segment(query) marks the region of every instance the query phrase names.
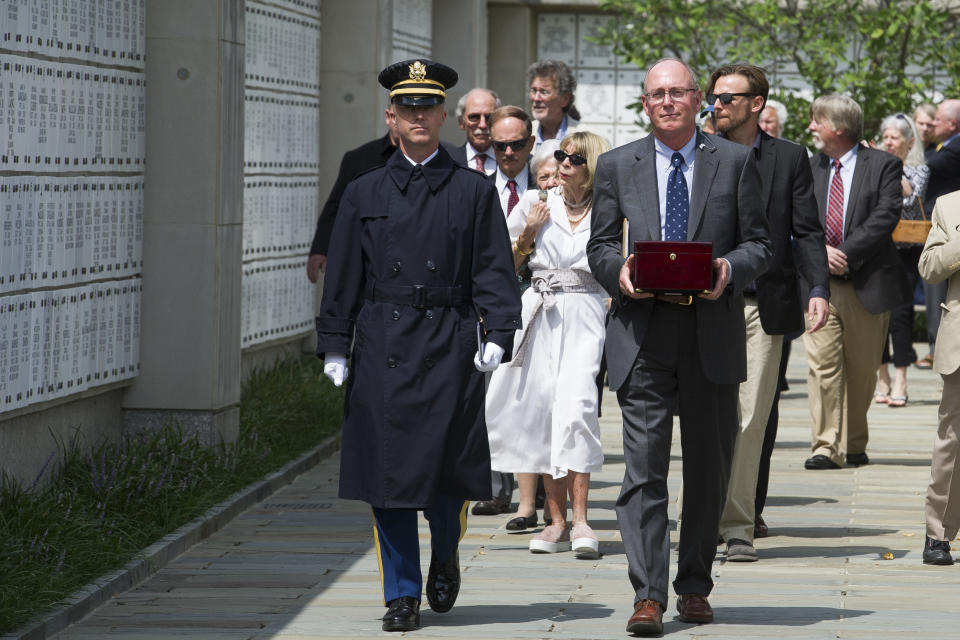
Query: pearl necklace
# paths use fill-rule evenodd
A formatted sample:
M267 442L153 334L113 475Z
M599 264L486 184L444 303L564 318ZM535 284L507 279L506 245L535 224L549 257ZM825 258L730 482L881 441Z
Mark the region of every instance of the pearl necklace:
M571 217L567 212L567 217L569 222L574 224L578 223L584 219L591 209L592 208L588 207L583 211L583 213L576 217ZM589 198L588 201L585 201L584 204L589 204Z

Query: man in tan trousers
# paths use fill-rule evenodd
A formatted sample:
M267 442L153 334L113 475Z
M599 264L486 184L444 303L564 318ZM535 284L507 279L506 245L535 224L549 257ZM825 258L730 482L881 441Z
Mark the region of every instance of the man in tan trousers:
M943 378L943 392L939 412L939 425L933 448L931 467L931 479L927 491L925 512L926 524L926 537L923 555L923 564L951 565L954 561L950 553L950 541L956 537L960 528L960 190L938 197L932 216L932 227L919 261L919 271L924 280L932 285L947 280L947 292L937 336L937 355L932 368Z

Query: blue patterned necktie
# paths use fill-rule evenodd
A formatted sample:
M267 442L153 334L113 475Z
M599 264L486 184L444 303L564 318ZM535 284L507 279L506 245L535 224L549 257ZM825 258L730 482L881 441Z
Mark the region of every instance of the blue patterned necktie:
M689 204L687 184L682 169L684 163L682 155L678 152L674 152L671 158L672 170L668 178L666 193L666 212L663 239L667 241L686 241L688 224Z

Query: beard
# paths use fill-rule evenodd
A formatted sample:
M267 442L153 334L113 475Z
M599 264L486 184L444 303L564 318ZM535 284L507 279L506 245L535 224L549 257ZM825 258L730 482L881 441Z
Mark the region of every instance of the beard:
M726 133L739 127L748 121L750 116L749 112L738 116L731 113L722 119L718 116L716 119L716 128L718 132Z

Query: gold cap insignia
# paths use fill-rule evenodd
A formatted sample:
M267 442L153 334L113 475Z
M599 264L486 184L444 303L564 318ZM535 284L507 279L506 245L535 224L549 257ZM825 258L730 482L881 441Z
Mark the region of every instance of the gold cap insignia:
M427 70L425 65L420 61L415 61L413 64L409 65L409 78L416 81L421 81L425 79Z

